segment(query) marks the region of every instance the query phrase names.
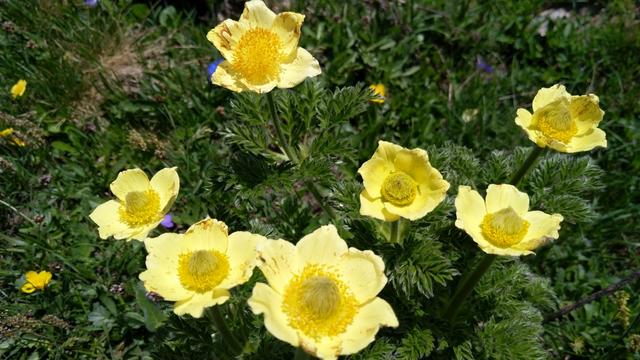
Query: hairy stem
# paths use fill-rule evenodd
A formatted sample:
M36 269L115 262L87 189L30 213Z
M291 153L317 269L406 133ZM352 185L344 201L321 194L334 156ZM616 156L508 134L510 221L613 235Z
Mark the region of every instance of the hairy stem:
M402 241L400 231L400 225L401 219L396 220L390 223L390 242L394 244L397 243L401 243Z
M289 159L292 163L297 163L298 159L294 151L290 146L284 135L279 118L277 114L276 108L272 93L268 92L266 95L267 100L269 109L276 132L277 137L281 147Z
M451 301L444 315L444 318L449 321L454 320L460 310L460 308L464 301L484 274L489 268L498 256L491 254L484 254L484 256L470 275L463 279L453 296Z
M312 358L309 354L304 351L302 347L298 347L296 350L294 357L294 360L307 360Z
M232 333L228 327L225 320L220 312L219 308L220 307L216 305L208 309L206 312L207 317L213 322L215 326L218 331L222 336L225 343L229 346L231 351L235 354L241 354L243 347L241 344Z
M517 187L520 182L533 166L536 161L540 155L544 152L545 148L540 147L535 145L531 151L525 161L517 172L513 176L509 182L509 184L513 185Z

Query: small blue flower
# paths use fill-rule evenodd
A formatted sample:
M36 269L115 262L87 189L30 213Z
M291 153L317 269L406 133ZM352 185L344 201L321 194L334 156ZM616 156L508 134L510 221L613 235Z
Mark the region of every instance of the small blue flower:
M216 70L218 66L224 59L220 58L209 64L207 69L208 73L208 79L210 80L213 74Z
M86 6L91 7L96 7L98 4L98 0L85 0L84 3Z
M484 61L484 59L480 56L478 56L476 62L476 69L479 70L483 71L487 73L492 73L494 72L494 68L490 65Z
M172 229L174 226L175 228L175 224L172 220L172 215L170 214L166 214L160 224L165 228L168 229Z

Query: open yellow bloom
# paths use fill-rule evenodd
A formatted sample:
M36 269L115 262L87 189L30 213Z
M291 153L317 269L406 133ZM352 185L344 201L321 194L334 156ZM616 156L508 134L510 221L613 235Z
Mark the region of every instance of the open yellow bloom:
M379 141L379 145L371 159L367 161L359 168L358 173L363 177L364 189L360 195L361 208L360 214L387 221L397 221L400 217L412 220L418 220L434 209L445 197L450 185L443 178L439 171L431 166L426 151L418 148L410 150L389 142Z
M26 90L27 83L24 79L20 79L17 83L13 85L10 91L11 91L11 95L13 99L14 99L23 95Z
M256 283L248 303L255 314L264 314L265 327L277 338L323 359L335 359L339 355L354 354L372 342L381 326L398 327L398 321L390 305L377 296L387 282L382 259L369 250L363 251L348 247L333 225L327 225L302 238L295 246L284 240L267 241L258 247L259 266L269 284Z
M534 250L546 242L559 237L558 231L563 217L559 214L550 215L540 211L529 211L529 198L527 194L519 191L515 186L506 184L498 185L491 184L487 190L485 201L478 192L473 190L468 186L459 186L458 193L455 202L457 219L454 225L468 233L484 252L491 254L516 256L532 254Z
M52 274L47 271L34 272L36 271L28 271L25 275L26 282L21 286L20 290L24 293L32 293L37 290L42 290L45 288L52 278Z
M207 218L193 225L183 234L165 233L156 238L149 238L144 241L148 254L146 261L147 270L139 275L146 289L158 293L166 300L175 301L174 313L178 315L189 314L194 317L201 317L205 308L224 303L230 296L229 289L245 282L250 278L256 263L256 245L267 239L262 236L246 232L235 232L229 235L227 226L223 222Z
M373 84L369 86L369 89L376 95L380 98L376 98L369 101L371 102L381 104L385 102L386 96L386 88L384 84Z
M305 49L297 47L304 15L292 12L285 12L275 15L261 0L253 0L245 3L245 7L239 21L227 19L209 32L206 37L215 46L225 59L217 68L211 77L211 82L236 92L248 90L260 93L270 92L274 87L283 88L291 88L302 82L306 78L321 74L319 62Z
M164 216L169 210L176 198L179 190L179 178L175 167L163 169L156 173L150 181L145 173L139 169L134 169L122 171L110 186L111 192L116 196L118 200L111 200L98 206L89 216L99 227L99 235L103 240L113 235L115 239L144 240L150 231L154 229L162 220Z
M599 108L599 98L593 94L578 96L573 96L567 92L564 86L557 84L549 88L543 88L539 90L532 103L533 113L521 108L517 110L516 124L523 128L531 141L535 142L540 147L548 147L561 152L572 153L591 150L596 147L607 147L606 133L597 127L605 112Z

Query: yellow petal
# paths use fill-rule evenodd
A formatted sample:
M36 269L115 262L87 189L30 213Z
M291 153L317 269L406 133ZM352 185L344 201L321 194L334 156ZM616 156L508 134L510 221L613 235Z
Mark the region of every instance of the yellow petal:
M140 226L135 228L131 228L128 232L124 232L121 234L114 234L114 239L120 239L127 238L127 240L136 240L143 241L147 238L149 233L159 225L162 219L157 220L159 221L145 225Z
M23 293L27 293L28 294L33 293L36 289L33 285L28 282L27 282L23 284L20 289Z
M532 106L534 112L553 102L563 99L565 99L570 102L571 96L566 90L565 85L556 84L551 87L547 88L542 88L539 90L534 98Z
M372 158L374 157L383 159L391 163L394 163L396 155L400 151L404 149L404 148L400 146L386 141L380 140L378 143L378 147L375 152Z
M588 132L581 136L574 136L569 143L566 148L566 152L571 153L586 151L591 150L596 147L601 147L606 148L607 146L606 134L602 129L596 128L592 131Z
M176 166L172 168L166 168L159 171L154 175L150 182L151 187L157 192L160 198L160 207L163 214L167 212L175 200L179 191L180 184L179 177L176 170Z
M117 238L125 238L130 236L132 232L130 227L121 221L119 215L120 203L114 200L110 200L98 206L89 216L98 226L99 235L101 239L106 239L111 236L115 236Z
M528 231L523 241L513 247L526 250L534 250L545 243L559 237L560 224L563 220L563 217L559 214L550 215L540 211L532 211L527 213L524 217L530 224Z
M211 82L216 85L224 87L232 91L236 92L240 92L244 91L248 89L231 70L231 64L227 61L223 61L216 69L211 78Z
M227 256L229 261L230 271L219 287L228 289L239 284L245 283L252 275L257 262L257 254L256 249L258 244L268 240L263 236L246 232L233 232L228 238Z
M284 12L277 15L274 20L272 29L279 37L283 47L282 51L286 60L285 62L289 62L296 58L296 50L298 58L300 55L300 49L298 49L298 45L301 27L304 20L305 16L301 14L293 12Z
M572 120L576 121L576 125L578 126L578 136L592 129L597 126L599 122L603 119L604 113L599 106L599 98L593 94L578 96L572 96L569 106L569 110Z
M369 195L366 190L363 190L360 195L360 214L364 216L368 216L389 222L398 220L400 216L390 213L385 207L384 203L380 197L374 198Z
M125 201L127 193L134 191L144 192L150 188L150 183L146 174L140 169L139 168L122 171L117 176L116 180L111 183L110 188L112 193L121 201Z
M296 331L288 325L288 321L286 316L282 310L282 296L264 283L256 283L253 289L252 295L247 302L254 314L264 314L264 322L267 329L272 335L281 340L290 344L295 347L299 346L299 338Z
M240 22L246 22L252 27L271 28L277 16L265 5L263 1L259 0L253 0L245 3L245 6L242 14L240 18Z
M190 250L212 249L226 254L228 245L228 228L224 222L213 219L207 217L207 218L194 224L185 232L183 241L187 243Z
M233 61L233 51L238 42L248 29L247 25L233 20L227 19L208 32L207 38L227 61ZM218 72L219 66L216 72Z
M182 234L167 233L154 238L147 239L144 241L148 254L146 258L146 270L139 275L139 279L143 281L145 288L149 291L153 291L159 294L168 301L177 301L192 297L193 292L186 289L181 284L178 273L178 263L179 255L187 251L184 245Z
M303 237L296 245L296 252L299 260L306 263L319 264L332 264L337 262L342 254L346 253L348 249L346 242L340 237L334 225L326 225L319 228L313 232Z
M384 271L385 266L382 258L376 255L371 250L361 251L352 247L342 258L340 264L336 267L340 270L341 277L345 282L353 293L359 303L365 303L376 297L385 285L387 281Z
M486 199L486 209L488 213L496 212L506 208L511 207L518 215L523 216L528 211L529 205L529 198L527 194L519 191L515 186L507 184L502 184L500 185L490 184L487 190Z
M51 273L47 271L42 271L38 273L37 272L36 278L31 281L30 281L36 288L43 289L50 281L52 277Z
M277 84L278 88L291 88L299 84L307 78L319 75L321 72L320 66L317 60L306 50L302 48L297 48L296 57L290 62L281 64L280 69L279 79Z
M5 137L10 135L13 134L14 130L13 128L7 128L1 131L0 132L0 137Z
M538 146L545 147L547 142L544 136L538 131L531 128L533 115L525 109L521 108L517 110L517 116L514 122L521 127L525 132L530 140L537 144Z
M531 125L532 115L528 110L521 108L520 107L517 111L516 116L517 114L515 121L517 125L518 125L526 131L529 126Z
M11 90L11 94L14 99L23 95L26 89L27 83L24 79L20 79L17 83L12 86Z
M525 249L521 249L517 247L506 248L502 248L496 247L489 243L489 245L484 247L480 246L485 253L502 256L516 256L514 257L520 256L534 254L533 252Z
M480 226L486 214L485 202L479 193L468 186L459 186L458 193L455 200L456 214L456 218L455 226L468 232L472 231L480 233Z
M194 293L193 297L174 303L174 313L180 316L188 314L195 318L200 318L206 308L224 303L228 300L230 295L228 291L224 289L213 289L215 290L202 294Z
M392 308L387 302L380 298L376 298L363 306L354 318L352 323L340 337L342 344L342 348L340 354L344 355L356 353L375 340L375 337L381 326L398 327L399 323L397 318Z
M358 171L363 180L363 184L369 196L370 197L377 198L381 197L381 189L385 179L388 175L394 171L393 163L379 157L374 157L362 164Z
M288 284L294 273L299 272L299 267L296 255L296 247L288 241L282 240L268 240L257 245L258 258L260 259L258 266L270 285L276 292L283 293L285 288Z

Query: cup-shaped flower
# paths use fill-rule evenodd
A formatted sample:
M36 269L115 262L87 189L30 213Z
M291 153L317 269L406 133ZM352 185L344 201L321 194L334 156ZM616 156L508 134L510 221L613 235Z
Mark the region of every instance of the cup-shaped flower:
M26 90L27 82L23 79L19 79L17 83L12 86L10 91L13 99L17 98L22 96Z
M371 99L370 102L375 103L381 104L385 102L386 96L386 88L384 84L378 83L377 84L373 84L369 86L369 88L377 97L378 98Z
M593 94L574 96L568 93L563 85L557 84L549 88L543 88L538 91L532 103L533 114L523 108L518 109L515 121L527 134L529 139L541 147L549 147L560 152L571 153L591 150L596 147L607 147L606 133L597 127L605 113L599 108L599 98Z
M110 185L111 192L116 196L117 200L110 200L100 205L90 214L90 218L98 225L99 236L103 239L113 236L117 239L138 240L144 240L148 235L163 219L175 200L179 191L179 178L175 167L162 169L149 180L146 174L141 169L133 169L120 172L117 178Z
M265 325L268 331L279 339L323 359L335 359L339 355L354 354L372 342L381 326L398 327L398 321L390 305L377 296L387 282L382 259L369 250L363 251L353 248L348 248L346 243L338 234L335 226L327 225L302 238L295 246L284 240L267 241L258 247L259 267L269 283L257 283L248 302L254 314L264 314Z
M360 214L387 221L397 221L400 217L412 220L420 219L433 210L445 197L450 185L443 178L439 171L431 166L427 152L422 149L416 148L410 150L389 142L379 141L379 145L371 159L367 161L359 168L358 172L363 178L364 189L360 195L361 208Z
M224 303L230 296L229 289L245 282L250 278L256 263L256 245L267 239L262 236L246 232L235 232L229 235L227 226L223 222L213 219L207 218L191 226L184 234L166 233L154 238L145 239L145 244L148 254L146 260L147 269L139 275L147 291L152 291L162 296L165 300L174 301L174 313L178 315L189 314L194 317L201 317L205 308Z
M253 0L245 3L244 11L238 21L226 19L207 34L207 39L214 44L225 60L217 68L211 77L211 82L236 92L249 90L259 93L270 92L274 87L289 88L296 86L308 77L313 77L321 73L318 61L306 50L298 46L301 28L305 15L292 12L284 12L276 15L260 0Z
M519 191L515 186L506 184L498 185L493 184L488 187L485 200L477 191L472 190L469 186L459 186L455 203L457 219L455 225L470 235L483 251L489 254L517 256L532 254L534 250L546 242L559 237L558 231L563 217L559 214L550 215L540 211L529 211L529 198L527 194Z
M20 290L24 293L32 293L37 290L43 290L48 284L52 278L52 274L47 271L42 271L38 272L34 271L28 271L25 275L25 281Z

